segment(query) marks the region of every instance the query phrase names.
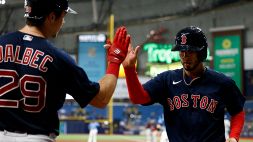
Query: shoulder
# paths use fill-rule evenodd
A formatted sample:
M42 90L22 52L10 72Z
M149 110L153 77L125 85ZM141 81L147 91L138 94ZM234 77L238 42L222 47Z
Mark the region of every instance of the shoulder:
M0 38L12 36L21 34L17 31L14 32L10 32L2 35L0 35Z
M20 33L17 31L15 32L13 32L5 34L0 36L0 39L1 43L4 42L8 42L13 40L14 38L16 41L16 38L20 37Z
M57 54L62 58L60 58L62 61L72 65L76 65L76 60L75 62L74 58L71 57L68 53L63 50L59 49L57 49Z
M225 84L232 84L230 83L234 84L234 80L230 77L226 76L225 74L214 70L209 68L207 68L205 75L205 77L209 79L210 80L212 80L218 83Z
M44 51L45 49L47 53L54 57L54 59L58 62L65 64L76 64L74 59L65 51L62 49L58 47L57 47L48 40L38 40L34 41L41 45L43 45L42 48L45 48Z

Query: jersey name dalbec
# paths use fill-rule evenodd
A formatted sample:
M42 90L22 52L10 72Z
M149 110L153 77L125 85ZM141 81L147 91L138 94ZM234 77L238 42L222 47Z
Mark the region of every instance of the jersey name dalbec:
M34 51L34 49L27 47L26 48L23 54L24 55L20 55L20 50L21 46L17 45L16 48L15 53L12 44L7 44L5 47L5 53L3 50L3 46L0 45L0 63L5 62L13 62L18 64L27 65L33 68L36 68L43 72L45 72L49 69L44 65L49 61L49 62L53 62L53 58L52 57L48 55L43 55L45 54L43 51L37 50Z
M219 102L213 99L210 99L210 102L207 96L203 96L192 94L190 97L193 103L192 102L192 107L195 108L199 107L201 109L206 109L208 112L213 113L214 113L215 110L218 103ZM188 107L190 107L190 104L188 100L188 94L183 94L180 96L174 96L173 99L168 98L167 101L170 108L170 111L174 111L175 107L177 109Z

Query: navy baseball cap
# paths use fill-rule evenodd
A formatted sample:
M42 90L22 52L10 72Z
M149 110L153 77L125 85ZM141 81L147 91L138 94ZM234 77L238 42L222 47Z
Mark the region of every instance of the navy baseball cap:
M56 7L57 5L59 9L63 9L64 10L68 13L75 14L77 14L77 12L70 8L68 4L68 0L56 0Z
M207 39L205 35L202 30L199 27L191 26L183 29L178 32L175 39L175 45L172 49L172 51L197 51L206 50L208 45L207 43Z
M48 14L53 11L59 10L63 10L68 13L75 14L77 14L77 12L69 7L68 2L68 0L25 0L24 3L25 13L24 17L28 18L37 19L41 19Z

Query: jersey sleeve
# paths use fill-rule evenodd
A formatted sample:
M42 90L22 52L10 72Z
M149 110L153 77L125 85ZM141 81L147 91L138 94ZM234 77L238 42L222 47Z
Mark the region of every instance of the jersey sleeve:
M160 74L159 74L155 77L144 84L143 83L144 90L146 90L150 96L151 100L151 103L147 104L144 105L150 105L154 103L161 102L162 98L167 91L166 92L166 87L165 87L167 82L166 79L167 81L167 76L165 72Z
M75 67L80 69L76 69L75 73L74 71L71 78L68 78L68 82L66 88L68 89L67 93L69 93L78 103L81 107L85 107L96 95L99 91L100 88L99 83L91 81L90 81L87 75L83 69L82 69L78 67Z
M81 107L84 107L89 104L89 103L96 95L99 91L100 88L99 83L91 81L88 77L85 71L75 63L73 59L69 56L65 54L61 65L64 69L61 74L62 82L61 82L65 90L65 92L72 96L78 103Z
M227 109L230 114L230 115L234 116L233 115L238 113L242 111L244 106L245 101L245 97L244 97L239 89L235 83L232 79L227 80L224 84L224 96L225 104Z

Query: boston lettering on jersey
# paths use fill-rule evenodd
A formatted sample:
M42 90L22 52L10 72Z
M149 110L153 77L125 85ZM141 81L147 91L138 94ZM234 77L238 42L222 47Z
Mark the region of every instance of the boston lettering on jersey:
M209 99L207 96L203 96L192 94L190 95L190 99L188 94L183 94L180 96L174 96L173 99L169 98L167 100L168 104L170 108L170 111L175 111L173 110L187 107L190 107L204 109L209 112L213 114L217 106L218 103L219 102L213 99ZM193 101L192 102L192 106L190 106L189 100Z
M36 68L43 72L45 72L49 69L44 65L48 62L53 62L53 58L51 56L47 55L44 56L45 53L43 51L37 50L34 51L34 49L27 47L26 48L23 54L24 55L20 55L20 50L21 46L17 45L16 48L15 52L14 53L14 48L12 44L7 44L5 47L5 51L3 51L3 46L0 45L0 63L5 62L13 62L18 64L27 65L33 68Z

